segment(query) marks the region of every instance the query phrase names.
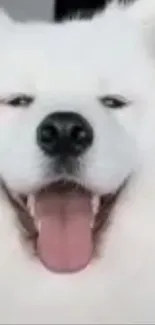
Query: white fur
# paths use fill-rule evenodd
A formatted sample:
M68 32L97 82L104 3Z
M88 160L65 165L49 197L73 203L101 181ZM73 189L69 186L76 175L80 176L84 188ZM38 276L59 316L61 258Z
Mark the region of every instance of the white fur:
M155 317L155 138L155 65L152 48L154 35L152 35L153 18L155 14L155 0L141 0L135 5L124 7L113 3L106 11L87 21L80 20L54 25L33 22L25 24L10 21L2 18L0 32L0 99L6 99L16 93L33 94L36 99L33 105L26 109L17 109L3 104L0 108L0 177L12 191L27 193L54 179L54 174L51 169L51 180L46 175L49 170L49 162L36 144L36 128L46 115L54 111L65 110L75 111L84 115L92 125L95 133L95 142L82 161L78 180L97 192L103 194L118 188L125 178L132 174L129 184L117 203L111 218L111 225L103 237L98 258L92 262L86 270L74 275L59 275L48 272L32 254L26 249L21 240L21 233L16 218L16 214L2 190L0 196L0 324L78 324L155 323ZM121 95L129 101L128 107L116 111L105 108L97 99L110 94ZM148 12L144 7L150 5ZM143 20L148 21L147 27Z

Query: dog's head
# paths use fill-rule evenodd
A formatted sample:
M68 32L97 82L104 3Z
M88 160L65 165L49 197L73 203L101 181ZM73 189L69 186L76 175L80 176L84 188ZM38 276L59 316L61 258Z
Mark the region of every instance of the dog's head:
M112 7L95 17L90 21L79 21L65 22L60 25L54 25L39 23L21 24L3 20L0 32L1 43L0 60L0 178L11 195L27 206L29 213L33 219L37 233L37 250L40 257L49 268L60 271L71 271L80 269L87 265L94 250L94 239L98 226L102 224L111 205L117 197L118 193L126 181L136 170L143 159L145 151L151 143L152 137L155 97L155 79L153 62L147 44L139 18L135 20L133 8Z

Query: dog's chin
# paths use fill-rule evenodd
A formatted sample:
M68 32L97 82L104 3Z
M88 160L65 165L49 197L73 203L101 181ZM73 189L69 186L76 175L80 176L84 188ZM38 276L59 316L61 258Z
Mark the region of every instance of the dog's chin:
M71 181L61 180L40 189L34 193L31 193L25 197L21 196L15 196L6 189L9 197L16 209L19 220L24 229L32 240L36 255L47 269L56 272L76 272L81 270L88 266L95 254L97 249L101 232L104 231L108 223L110 213L116 202L120 193L124 187L124 183L113 193L107 194L100 197L87 188Z

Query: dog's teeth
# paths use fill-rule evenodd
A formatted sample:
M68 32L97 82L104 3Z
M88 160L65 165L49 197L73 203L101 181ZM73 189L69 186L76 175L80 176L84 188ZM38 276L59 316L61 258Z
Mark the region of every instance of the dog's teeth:
M31 216L34 217L35 213L35 196L33 195L29 195L27 203L27 207L29 211Z
M92 229L94 226L95 221L95 217L97 214L99 210L100 202L100 197L97 195L93 195L91 201L93 216L90 223L90 228Z
M95 221L95 217L92 217L91 221L90 222L90 228L93 229Z
M35 226L38 232L40 232L41 228L41 221L40 220L34 219Z
M91 201L93 215L96 216L97 212L98 214L100 203L100 197L97 195L93 195Z

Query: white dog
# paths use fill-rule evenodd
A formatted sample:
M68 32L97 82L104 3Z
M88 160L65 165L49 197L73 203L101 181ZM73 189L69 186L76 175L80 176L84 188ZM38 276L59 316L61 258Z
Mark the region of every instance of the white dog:
M104 13L97 14L92 20L77 20L63 23L59 25L40 22L20 23L14 22L2 14L0 18L0 175L1 182L0 203L0 324L104 324L155 323L155 81L154 36L155 0L139 0L135 4L123 6L116 3L108 6Z

